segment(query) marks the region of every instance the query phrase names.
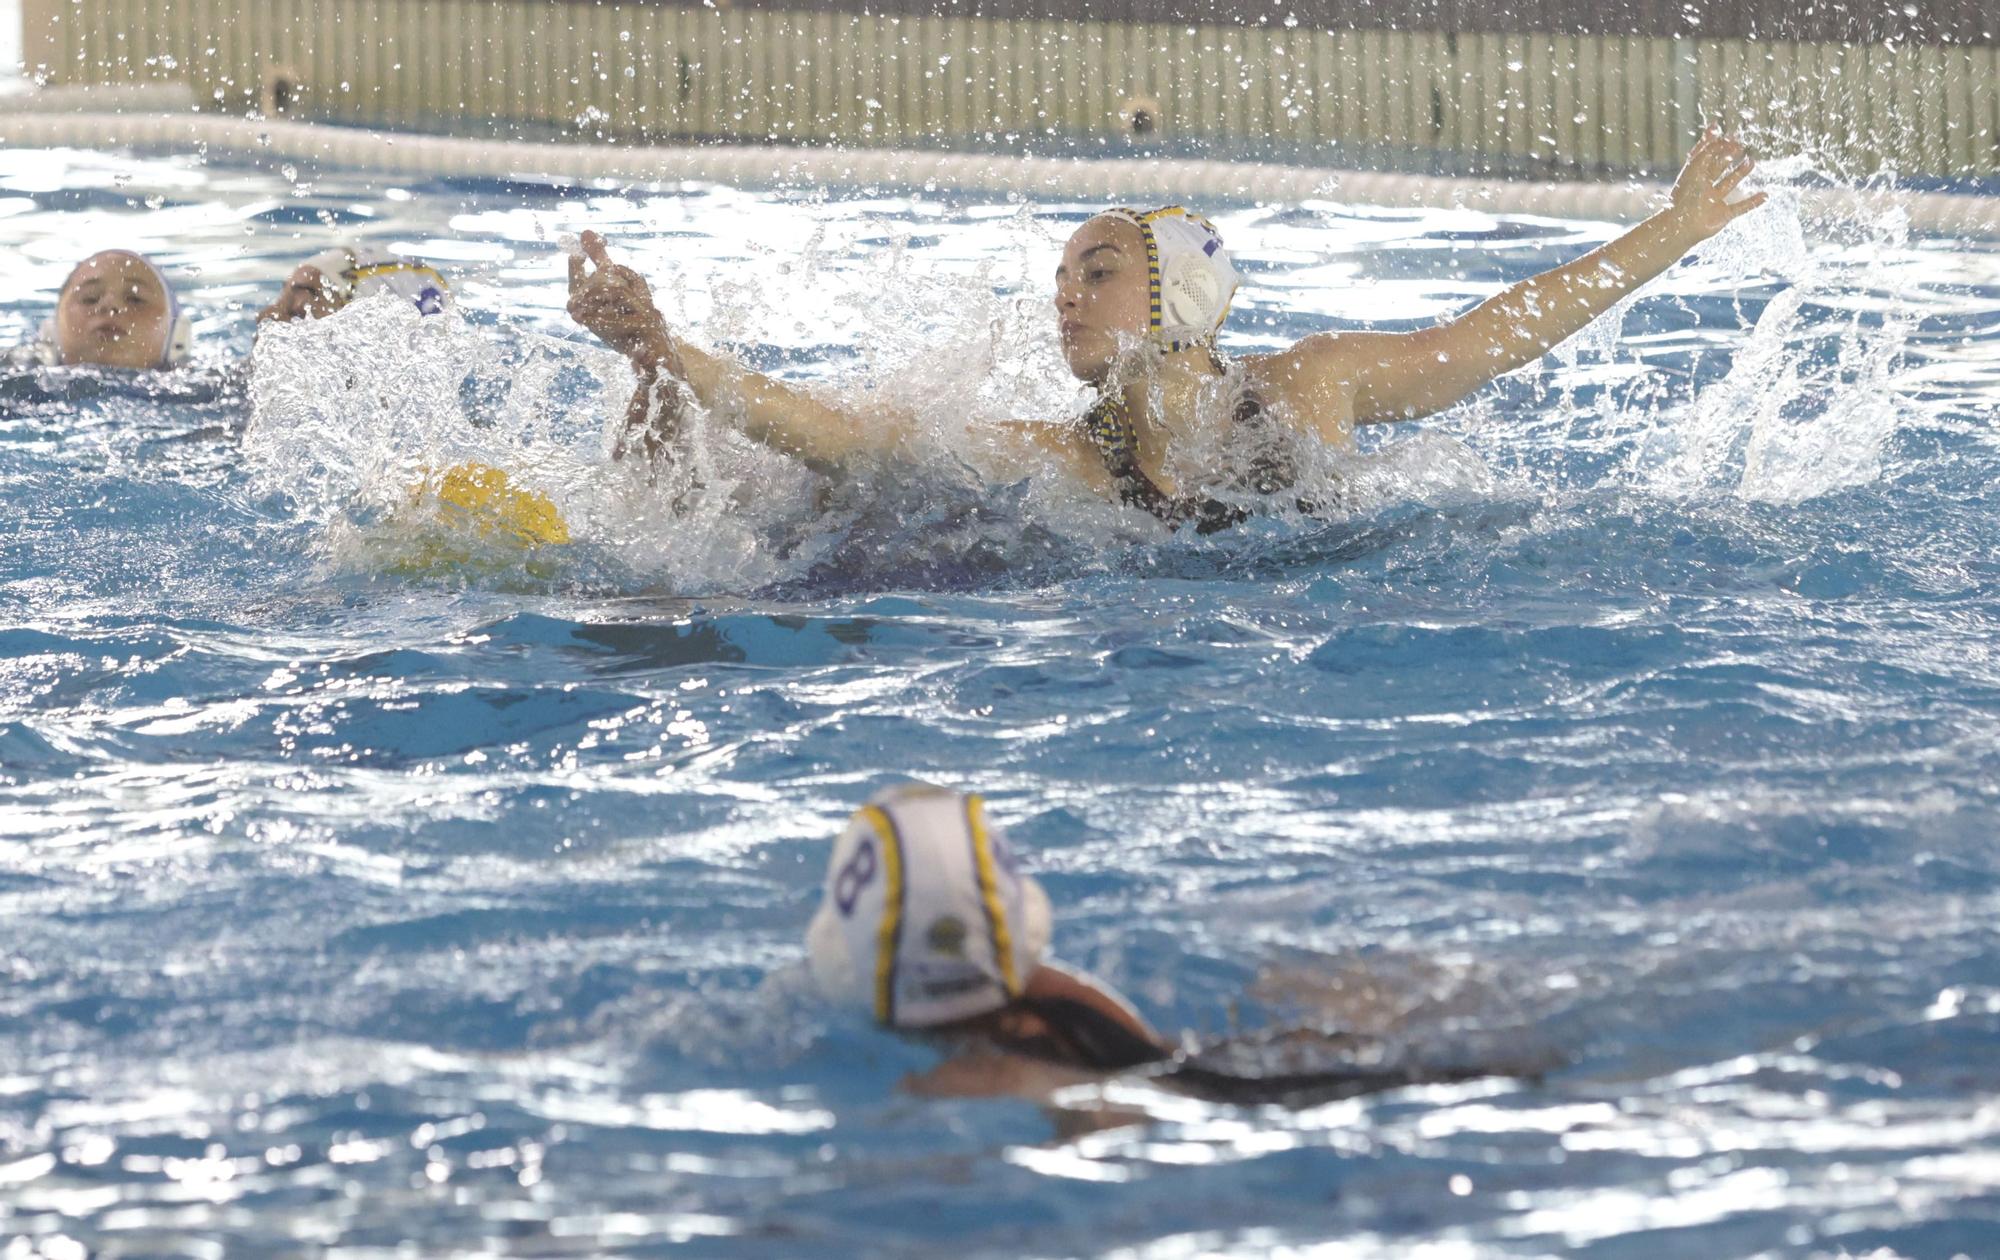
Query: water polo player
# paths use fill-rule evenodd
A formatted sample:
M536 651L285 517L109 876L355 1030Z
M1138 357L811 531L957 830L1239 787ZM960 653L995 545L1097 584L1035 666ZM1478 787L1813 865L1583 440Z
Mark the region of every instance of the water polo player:
M258 313L258 323L326 317L354 301L385 291L412 303L425 315L441 312L450 292L444 277L427 264L366 247L343 245L324 250L299 264L288 277L277 298Z
M934 1039L950 1052L945 1062L911 1084L923 1093L1012 1094L1041 1100L1058 1088L1119 1073L1140 1072L1165 1088L1226 1102L1325 1101L1425 1082L1453 1081L1494 1074L1495 1070L1336 1061L1352 1051L1353 1039L1311 1030L1245 1038L1198 1053L1165 1039L1126 1001L1100 982L1058 967L1044 959L1053 926L1050 901L1034 879L1019 870L1003 836L986 821L981 798L919 783L884 790L855 814L836 842L807 942L810 970L820 991L835 1002L865 1011L881 1026ZM1290 1066L1274 1072L1243 1063L1260 1047L1280 1047ZM1300 1071L1301 1058L1320 1061Z
M1267 438L1274 423L1344 450L1357 424L1416 419L1451 406L1494 379L1540 357L1735 219L1764 203L1764 193L1729 200L1754 167L1742 144L1711 130L1693 148L1664 209L1606 246L1512 287L1459 316L1415 332L1316 333L1281 351L1225 360L1215 346L1238 276L1214 226L1182 209L1108 211L1085 222L1069 239L1056 274L1055 313L1070 372L1098 391L1094 405L1071 423L1006 425L1024 454L1037 449L1079 481L1174 526L1220 529L1287 487L1291 470ZM858 452L891 452L905 441L916 420L890 412L852 413L816 395L701 349L672 334L638 273L611 261L603 238L585 232L582 251L569 259L570 313L579 323L631 359L642 381L631 412L634 423L672 424L674 412L654 405L661 383L683 383L698 401L751 436L816 466L832 468ZM1199 452L1236 451L1232 467L1203 465Z
M191 351L192 325L164 272L148 258L131 251L115 249L95 253L73 269L59 290L55 313L41 325L35 340L8 355L16 365L91 365L135 371L167 370L185 364Z

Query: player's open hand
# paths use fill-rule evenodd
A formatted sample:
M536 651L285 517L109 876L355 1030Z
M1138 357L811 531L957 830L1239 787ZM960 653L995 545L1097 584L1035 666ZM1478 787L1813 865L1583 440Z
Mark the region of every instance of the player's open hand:
M663 316L653 302L647 282L634 269L610 261L606 239L592 230L581 234L582 254L571 254L568 263L569 287L568 313L576 322L599 337L605 344L627 355L642 367L650 367L672 358L673 344Z
M1712 236L1733 220L1763 205L1767 194L1760 192L1733 202L1728 199L1755 167L1743 143L1723 135L1720 130L1711 126L1694 146L1671 192L1672 212L1680 219L1690 234L1701 240Z

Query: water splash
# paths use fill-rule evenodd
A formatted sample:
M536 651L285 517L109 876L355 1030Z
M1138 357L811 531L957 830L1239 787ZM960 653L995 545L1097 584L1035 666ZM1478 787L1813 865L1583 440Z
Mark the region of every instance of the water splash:
M751 590L823 577L841 584L965 584L1081 561L1163 534L1156 522L1056 475L1015 426L1031 416L1050 421L1074 410L1078 393L1056 359L1040 304L1008 294L1001 273L1020 276L1013 259L980 258L970 269L912 264L910 232L902 228L855 260L825 248L816 232L797 257L775 267L749 267L701 295L672 273L659 286L665 310L715 309L702 328L755 341L740 357L792 379L840 368L838 379L807 381L857 423L902 433L894 453L854 459L831 479L742 436L742 416L689 403L663 460L609 460L634 380L617 354L519 327L481 327L455 312L425 319L391 301L358 304L327 320L265 329L252 356L253 421L244 448L257 492L280 497L323 534L326 553L344 568L409 575L444 566L456 578L600 582L693 594ZM521 488L550 498L583 544L561 557L523 557L463 536L421 489L437 470L471 462L504 469ZM824 335L831 325L858 348L851 363L812 343L813 361L797 366L784 343ZM1039 225L1019 214L1004 227L1018 252L1047 248Z
M1907 246L1907 225L1895 216L1857 228L1857 244L1809 245L1835 234L1806 218L1799 198L1800 183L1817 172L1810 160L1800 157L1763 166L1772 198L1765 209L1739 220L1683 264L1673 282L1677 293L1709 291L1728 296L1738 317L1746 316L1746 276L1775 277L1788 285L1765 301L1745 342L1731 354L1722 379L1700 389L1686 406L1662 409L1637 423L1638 438L1625 474L1650 490L1678 497L1721 492L1752 500L1795 503L1877 479L1889 440L1914 409L1901 388L1902 354L1917 318L1914 309L1896 295L1883 260ZM1863 305L1854 301L1858 294L1877 298Z
M1063 369L1038 276L1052 265L1071 217L1021 209L949 223L922 204L897 204L880 218L810 203L756 207L785 226L735 265L691 273L642 240L629 248L677 331L711 340L757 369L809 384L862 424L899 428L906 436L893 458L858 461L831 480L739 435L739 417L692 407L666 463L608 460L633 380L618 356L582 341L455 314L425 322L410 312L360 305L329 321L264 331L254 357L256 419L245 447L260 492L282 495L323 534L326 552L343 568L408 572L442 545L433 506L410 494L428 470L472 460L494 465L555 502L582 542L556 558L484 553L449 576L485 581L480 567L535 585L558 581L699 595L831 580L841 586L1008 581L1093 566L1165 537L1156 523L1052 472L1012 426L1075 416L1087 395ZM1817 169L1805 159L1774 164L1773 206L1743 220L1563 347L1555 365L1566 403L1509 423L1524 440L1624 449L1600 476L1677 497L1716 493L1794 502L1879 477L1886 444L1909 410L1896 386L1908 323L1892 300L1852 309L1902 230L1883 223L1850 245L1810 246L1796 191ZM1491 495L1507 478L1485 462L1490 442L1427 432L1417 440L1370 441L1360 456L1286 434L1276 454L1299 471L1295 490L1250 504L1279 516L1364 514L1398 502L1438 502ZM1596 391L1579 407L1570 391L1624 372L1660 377L1659 349L1627 334L1632 315L1668 305L1756 321L1720 379L1700 385L1715 339L1692 341L1694 393ZM1223 496L1245 452L1191 438L1171 452L1182 471L1222 470L1207 486ZM1760 308L1752 274L1791 284Z

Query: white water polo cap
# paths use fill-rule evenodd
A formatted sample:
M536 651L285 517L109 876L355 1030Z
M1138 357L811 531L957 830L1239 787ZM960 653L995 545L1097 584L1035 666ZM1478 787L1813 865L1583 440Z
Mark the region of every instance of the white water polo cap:
M388 292L414 304L423 315L440 313L449 295L449 287L441 274L427 264L362 246L342 246L323 250L304 261L320 270L325 289L338 308L379 292Z
M1051 925L1050 902L1034 879L1018 872L1004 837L986 823L981 797L915 783L881 791L853 815L834 847L820 906L807 935L809 961L816 984L832 1001L864 1007L881 1025L906 1028L932 1027L990 1012L1019 996L1048 943Z
M1116 208L1103 213L1134 224L1141 232L1147 252L1151 339L1165 352L1211 343L1227 315L1241 279L1217 229L1207 220L1175 205L1149 211Z

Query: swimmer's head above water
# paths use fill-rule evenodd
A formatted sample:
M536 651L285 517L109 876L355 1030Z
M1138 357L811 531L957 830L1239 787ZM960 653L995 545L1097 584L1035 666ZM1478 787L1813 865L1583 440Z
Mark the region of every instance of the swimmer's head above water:
M1174 206L1147 211L1115 209L1093 216L1071 236L1056 274L1055 304L1063 353L1072 373L1088 383L1102 385L1131 350L1144 346L1163 355L1210 347L1228 312L1240 278L1218 232L1206 219Z
M131 251L113 249L94 254L78 265L63 282L54 315L41 329L36 346L41 361L52 364L103 366L141 371L173 368L186 360L191 350L192 326L164 273L146 257Z
M837 841L824 885L822 903L808 931L808 954L815 982L830 999L868 1012L881 1025L901 1030L979 1037L1004 1049L1077 1066L1114 1070L1169 1058L1170 1048L1126 1003L1103 986L1043 962L1053 920L1049 900L1035 880L1018 869L1003 835L987 822L980 797L913 783L881 792L854 815Z
M880 792L854 814L835 844L820 905L807 936L815 980L830 997L868 1009L879 1024L901 1028L930 1027L990 1012L1019 997L1046 947L1050 931L1051 905L1035 880L1017 870L1004 838L986 823L981 798L912 783Z
M442 276L427 264L366 247L343 245L321 251L294 268L276 300L259 312L258 322L284 322L329 316L355 300L385 291L409 301L424 315L441 312L450 290Z

